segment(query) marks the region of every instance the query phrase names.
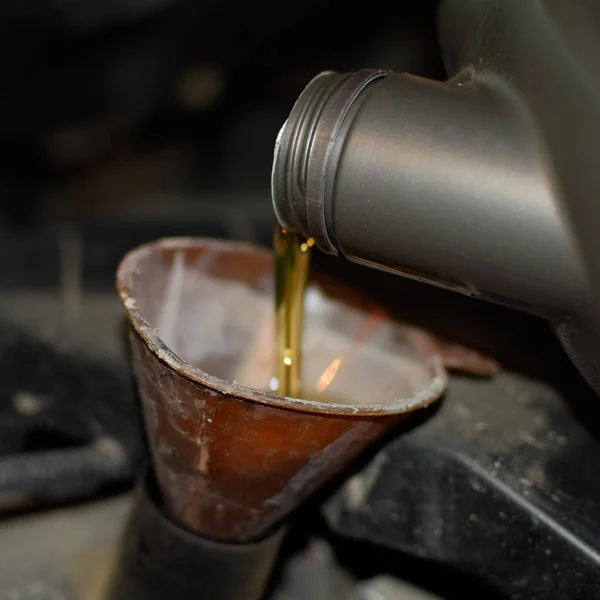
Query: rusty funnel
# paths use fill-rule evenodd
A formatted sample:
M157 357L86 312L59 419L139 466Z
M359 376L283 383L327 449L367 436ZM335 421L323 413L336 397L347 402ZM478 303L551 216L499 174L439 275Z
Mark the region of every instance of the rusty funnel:
M425 332L390 320L384 312L354 291L313 273L307 290L302 381L305 398L283 397L269 391L273 372L273 260L270 252L247 244L201 239L167 239L139 247L124 257L117 274L118 289L132 326L130 336L134 370L140 392L156 475L167 508L173 519L199 534L223 541L247 541L259 538L369 445L411 411L427 406L442 394L446 385L445 360L484 373L495 365L461 347L449 350Z

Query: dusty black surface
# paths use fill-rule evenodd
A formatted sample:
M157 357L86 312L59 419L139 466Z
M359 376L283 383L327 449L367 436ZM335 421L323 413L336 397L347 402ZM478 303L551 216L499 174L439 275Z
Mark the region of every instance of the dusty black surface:
M505 371L488 380L454 377L443 403L422 422L387 445L364 470L348 481L325 508L328 523L336 532L455 567L493 585L512 599L547 599L596 598L600 593L600 546L598 542L600 483L598 477L600 450L597 435L597 400L555 345L556 341L540 332L534 345L533 327L523 333L521 348L514 347L513 364L522 366L523 373Z

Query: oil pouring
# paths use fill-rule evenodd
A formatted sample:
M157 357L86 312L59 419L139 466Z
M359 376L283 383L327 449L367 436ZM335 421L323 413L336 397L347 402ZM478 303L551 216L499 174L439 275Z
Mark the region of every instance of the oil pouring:
M304 309L304 296L310 265L310 258L314 240L294 231L277 226L275 230L273 244L275 259L275 369L274 391L285 396L300 397L302 384L301 377L303 317Z

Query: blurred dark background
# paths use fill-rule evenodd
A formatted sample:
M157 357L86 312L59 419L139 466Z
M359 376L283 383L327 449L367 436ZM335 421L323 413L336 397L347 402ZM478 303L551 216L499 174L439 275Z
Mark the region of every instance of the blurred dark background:
M269 195L269 180L273 145L277 132L302 88L321 70L355 70L365 67L381 67L439 78L444 76L435 37L436 1L386 3L377 0L355 7L345 2L288 1L258 0L241 4L217 0L8 0L0 5L2 92L0 96L0 224L5 231L25 230L58 222L143 221L157 223L181 219L189 227L196 221L214 222L212 234L251 239L272 219ZM175 226L164 233L187 233Z

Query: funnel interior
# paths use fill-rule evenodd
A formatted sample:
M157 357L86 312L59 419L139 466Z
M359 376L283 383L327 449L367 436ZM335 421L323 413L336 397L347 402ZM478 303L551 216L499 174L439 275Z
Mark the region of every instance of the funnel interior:
M253 251L252 260L245 260L238 250L219 245L184 249L175 245L163 247L163 253L148 253L140 257L131 285L138 310L166 346L185 363L224 381L267 391L277 387L274 380L273 279L271 254ZM354 292L322 277L313 276L306 291L302 373L303 396L312 400L359 405L392 403L417 397L433 385L439 372L419 347L411 328L392 320L379 308Z

